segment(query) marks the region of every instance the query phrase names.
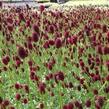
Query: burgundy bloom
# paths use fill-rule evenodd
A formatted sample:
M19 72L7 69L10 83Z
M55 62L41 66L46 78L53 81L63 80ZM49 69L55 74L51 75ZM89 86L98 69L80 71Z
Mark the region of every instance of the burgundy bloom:
M92 76L93 81L101 80L100 79L100 75L98 74L94 74L93 78Z
M19 20L21 20L25 21L24 15L25 14L21 13L19 15Z
M21 57L19 58L25 59L23 58L27 57L27 53L25 49L23 47L19 47L18 50L18 55Z
M100 107L100 109L101 109L104 104L104 102L105 98L101 96L97 96L96 101L95 102L96 106Z
M15 83L15 87L17 90L21 88L19 83Z
M51 25L49 27L49 32L53 34L54 32L54 27L55 26Z
M94 95L98 95L98 90L96 89L93 90Z
M109 30L107 33L107 39L109 43Z
M5 57L8 62L10 61L10 57L8 55Z
M26 26L29 27L30 27L30 24L31 26L29 19L26 23Z
M40 7L39 8L42 13L45 9L45 6L44 5L40 5Z
M109 54L109 47L107 46L105 46L103 50L105 51L103 51L105 55Z
M66 103L63 107L63 109L68 109L68 105Z
M71 102L68 103L68 108L66 109L74 109L74 104Z
M4 71L7 71L7 67L5 65L3 68Z
M8 29L11 33L13 30L13 26L12 25L8 25Z
M22 64L21 60L16 60L16 66L19 67L20 67L21 62Z
M58 72L54 75L57 82L58 79L59 80L64 81L64 73L60 71Z
M69 37L69 32L67 30L64 34L64 37L67 38Z
M9 100L5 100L4 99L3 104L5 107L9 105L10 104Z
M91 65L92 61L90 57L88 60L88 64Z
M107 32L107 26L105 25L103 25L102 28L103 33Z
M7 22L10 24L14 23L13 22L12 18L8 17L10 18L7 18Z
M77 42L77 36L75 36L73 35L70 39L70 43L72 44L76 44Z
M76 108L77 107L79 109L83 109L82 106L82 105L79 101L75 101L74 103Z
M25 88L26 93L29 93L29 86L28 85L24 85L24 90Z
M14 109L16 108L12 106L11 105L9 109Z
M35 74L36 73L32 72L30 74L30 79L33 80L35 79Z
M84 67L84 63L81 59L79 63L82 68Z
M97 56L96 60L96 64L99 65L100 64L100 60Z
M39 82L38 89L39 87L39 91L41 94L45 93L46 84L41 82L40 84Z
M109 59L107 62L106 60L106 65L109 70Z
M8 65L8 64L10 60L11 59L7 56L2 58L2 63L6 65Z
M45 49L49 48L50 46L49 47L49 43L50 42L46 41L43 46Z
M88 106L88 109L91 105L91 101L88 99L85 104L87 108Z
M56 48L60 48L62 45L62 40L59 38L58 37L55 41L55 44Z
M50 62L47 66L49 70L53 70L52 69L53 66Z
M52 45L50 46L54 45L55 41L54 43L54 40L49 40L49 45Z
M33 30L38 34L39 34L39 30L40 32L38 25L34 24L36 25L33 25Z
M104 90L106 93L109 93L109 84Z
M21 99L21 95L17 93L15 97L17 99L15 100L20 100Z
M0 1L0 9L2 6L2 1Z
M107 81L109 81L109 75L107 75L106 78Z
M44 109L44 103L40 103L40 109Z
M69 88L73 88L73 83L71 82L69 82L68 86Z
M35 74L34 79L35 81L39 81L39 77L36 75Z
M23 101L24 104L27 104L28 103L28 99L26 98L24 98Z
M2 97L1 96L0 99L0 105L3 101Z
M27 44L29 50L32 50L33 48L33 47L32 43L28 42L28 46Z
M33 63L30 59L28 62L29 66L32 66L33 64Z
M39 40L39 34L35 32L32 34L32 39L35 43L36 42Z
M100 44L98 47L97 45L97 51L99 54L103 54L103 48Z

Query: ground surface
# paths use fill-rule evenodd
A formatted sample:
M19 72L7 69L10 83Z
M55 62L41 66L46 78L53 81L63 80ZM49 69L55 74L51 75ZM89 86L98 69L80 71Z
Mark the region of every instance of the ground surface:
M63 4L52 3L52 6L55 7L59 7L64 5L65 6L76 6L83 5L87 5L87 6L91 4L92 5L109 5L109 1L107 0L77 0L79 1L76 0L72 1L74 0L67 2Z
M93 0L73 0L75 1L72 0L63 4L54 3L46 2L48 3L43 3L45 6L49 6L49 5L54 8L60 7L63 6L74 6L83 5L87 5L87 6L91 4L92 5L109 5L109 1L107 0L95 0L97 1ZM23 3L14 3L8 4L10 3L4 3L3 7L4 5L5 7L10 6L14 6L12 7L17 6L25 6L25 4L29 4L29 6L37 7L42 4L42 3L37 4L36 2L25 2Z

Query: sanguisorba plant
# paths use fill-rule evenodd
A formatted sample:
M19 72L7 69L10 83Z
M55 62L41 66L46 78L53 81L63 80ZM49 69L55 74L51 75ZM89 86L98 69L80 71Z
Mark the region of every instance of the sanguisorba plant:
M80 6L76 8L70 8L67 10L52 9L50 10L41 5L38 10L34 10L31 8L16 8L7 10L1 9L0 12L0 109L108 109L109 105L109 55L109 9L100 8L94 7L86 7Z

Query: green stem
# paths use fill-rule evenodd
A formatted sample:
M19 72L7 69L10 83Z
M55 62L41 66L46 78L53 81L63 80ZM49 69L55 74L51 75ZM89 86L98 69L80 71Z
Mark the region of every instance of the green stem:
M63 105L62 101L61 90L61 85L59 81L59 89L58 87L59 93L59 97L60 109L62 109L62 103Z

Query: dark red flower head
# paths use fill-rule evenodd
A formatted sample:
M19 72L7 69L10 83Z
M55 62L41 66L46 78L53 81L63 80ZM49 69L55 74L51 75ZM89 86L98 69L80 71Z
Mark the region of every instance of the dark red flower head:
M103 25L102 28L103 33L107 32L107 25Z
M97 51L99 54L103 54L103 48L100 44L98 47L97 45Z
M25 59L23 58L27 57L27 53L25 49L23 47L19 47L18 50L18 54L20 58Z
M73 102L69 102L68 104L68 108L66 109L74 109L74 105Z
M50 25L48 29L49 29L49 32L53 34L54 32L54 26L52 25Z
M0 1L0 9L2 6L2 1Z
M33 24L33 29L38 35L40 31L38 25L36 24L34 26Z
M13 25L8 25L7 27L10 32L14 31L13 30Z
M54 43L54 40L49 40L48 43L49 41L49 45L52 45L50 46L54 45L55 41Z
M69 31L65 31L64 33L64 37L67 38L69 37Z
M109 54L109 47L107 46L105 46L103 50L103 51L105 55Z
M87 108L88 106L88 109L91 105L91 101L88 99L85 104Z
M8 16L7 21L10 25L11 24L13 23L13 19L9 17Z
M9 105L10 104L9 100L5 100L4 99L3 104L5 107Z
M103 96L97 96L95 102L96 106L97 106L101 109L103 107L105 99Z
M1 96L0 99L0 105L3 101L2 97Z
M83 109L82 104L78 101L75 101L74 103L76 108L77 107L79 109Z
M39 109L44 109L44 103L40 103L39 107L41 108Z
M77 42L77 36L75 36L73 35L70 39L70 43L72 44L76 44Z
M66 103L64 106L63 104L63 109L68 109L68 105Z
M28 103L28 99L26 98L24 98L23 101L24 104L27 104Z
M107 33L107 39L109 43L109 30Z
M9 109L14 109L16 108L12 106L11 105Z
M109 59L107 62L106 60L106 65L109 70Z
M10 57L8 56L6 56L2 58L2 62L3 64L8 65L9 61L10 61Z
M32 34L32 39L35 43L36 42L39 40L39 34L35 32Z
M64 77L65 79L64 74L62 71L57 72L55 75L54 74L56 82L58 80L64 81Z
M38 86L39 90L39 91L41 94L45 93L46 84L42 82L40 82Z
M109 75L107 75L106 78L107 81L109 81Z
M23 20L24 21L25 20L24 13L20 13L19 16L19 20Z
M60 48L62 45L62 40L59 38L58 37L55 41L55 44L56 48Z
M28 93L29 93L29 86L28 85L24 85L25 92Z
M44 5L40 5L40 7L39 8L42 13L45 9L45 6Z
M15 87L17 90L21 88L21 85L19 83L15 83Z
M20 100L21 99L21 95L17 93L15 97L17 99L15 100Z
M50 46L49 47L49 43L50 42L46 41L43 46L45 49L49 48Z

